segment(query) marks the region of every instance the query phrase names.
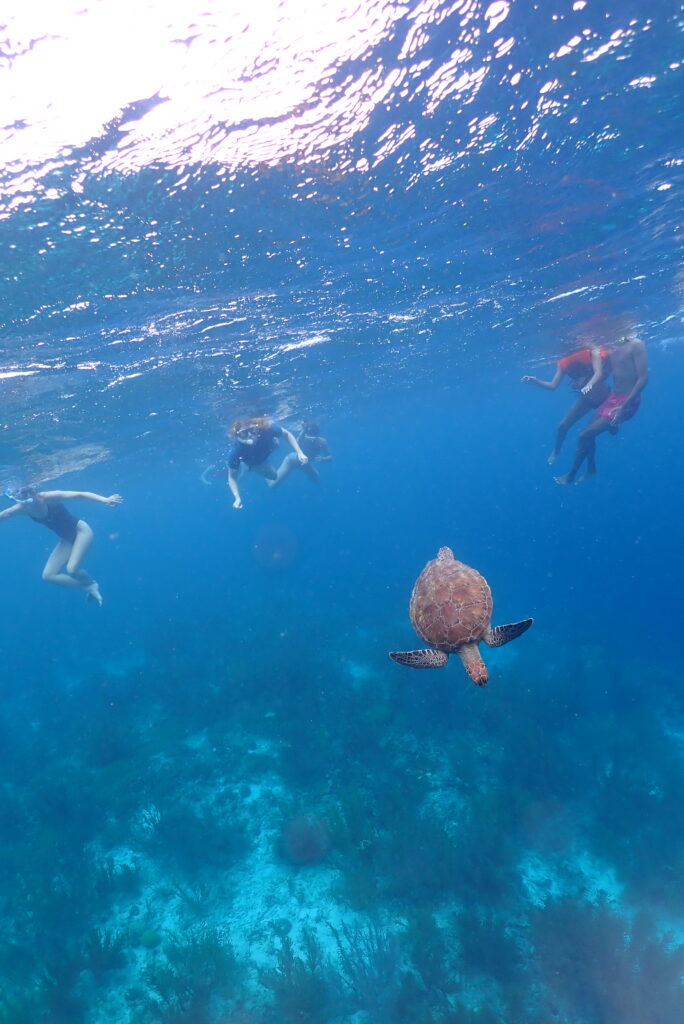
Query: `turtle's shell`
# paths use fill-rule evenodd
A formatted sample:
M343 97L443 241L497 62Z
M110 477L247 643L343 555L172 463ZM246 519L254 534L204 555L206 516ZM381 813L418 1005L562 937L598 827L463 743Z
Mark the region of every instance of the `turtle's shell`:
M436 559L427 563L417 580L412 593L409 611L412 623L419 636L431 647L451 653L464 644L479 641L490 624L492 609L492 601L490 589L486 581L477 571L454 559L452 551L448 548L441 548Z

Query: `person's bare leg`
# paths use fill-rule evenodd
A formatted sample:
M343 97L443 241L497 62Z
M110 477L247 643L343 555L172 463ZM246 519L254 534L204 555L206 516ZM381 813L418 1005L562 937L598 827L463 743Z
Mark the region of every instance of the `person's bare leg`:
M595 438L601 433L610 429L610 421L601 416L596 415L585 429L580 433L574 461L568 473L563 476L553 478L557 483L563 485L569 485L575 483L575 478L583 462L587 460L587 470L580 480L584 481L589 476L596 475L595 450Z
M595 434L587 435L585 446L585 453L586 467L584 473L575 481L579 484L596 475L597 471L595 456L596 445L595 440Z
M592 430L591 423L586 431L586 449L585 453L586 467L584 474L576 481L580 483L597 474L597 470L595 458L596 446L596 439L598 435L604 432L615 433L615 429L611 422L603 417L596 417L601 422L596 422Z
M73 545L71 555L67 564L66 568L80 584L85 591L89 600L101 606L103 602L98 583L80 566L94 539L94 533L88 524L80 519L77 526L77 535Z
M275 484L277 477L277 473L272 464L266 461L258 465L251 467L251 471L256 473L266 479L268 486L273 487Z
M298 465L298 459L296 453L290 452L282 461L277 471L276 478L272 480L269 480L269 486L274 487L278 486Z
M72 589L84 589L81 583L71 575L61 572L69 560L73 546L69 541L60 539L48 558L42 572L42 580Z
M590 402L584 396L580 396L573 404L561 421L558 426L554 447L547 460L550 466L554 463L561 450L564 441L570 428L582 418L592 407Z
M84 570L80 568L80 564L91 545L94 537L92 529L84 521L79 521L76 538L73 543L61 539L49 557L43 570L42 579L60 586L84 591L89 599L101 606L103 600L97 582ZM64 567L67 572L60 572Z
M76 574L92 543L95 535L89 525L82 520L78 520L76 537L73 543L70 555L66 564L66 571L72 574Z

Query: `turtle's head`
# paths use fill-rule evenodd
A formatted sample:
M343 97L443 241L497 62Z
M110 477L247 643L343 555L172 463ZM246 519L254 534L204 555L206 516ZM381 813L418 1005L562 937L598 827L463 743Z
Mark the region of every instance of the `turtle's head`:
M453 551L448 547L445 546L440 548L438 552L437 559L441 561L454 561Z

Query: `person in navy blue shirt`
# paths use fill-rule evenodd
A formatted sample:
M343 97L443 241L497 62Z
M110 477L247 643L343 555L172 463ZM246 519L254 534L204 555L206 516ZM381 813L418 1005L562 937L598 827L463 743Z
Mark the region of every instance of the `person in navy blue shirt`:
M263 417L236 420L231 427L230 435L234 442L228 454L228 477L227 482L234 499L233 508L242 510L243 506L238 485L238 477L243 466L263 476L271 487L277 480L277 472L268 459L277 446L279 437L283 437L291 447L301 466L305 466L309 461L291 432Z

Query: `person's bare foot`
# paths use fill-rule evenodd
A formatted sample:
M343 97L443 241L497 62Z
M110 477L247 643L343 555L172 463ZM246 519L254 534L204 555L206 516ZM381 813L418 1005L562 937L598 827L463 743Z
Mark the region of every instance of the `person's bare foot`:
M90 602L95 602L98 606L102 606L103 602L103 599L98 586L97 582L93 581L86 589L87 599Z
M557 457L557 453L556 451L552 451L548 457L547 460L548 465L553 465Z
M578 485L579 484L595 476L597 471L594 469L592 470L587 470L577 481Z
M555 482L560 485L572 485L575 481L569 478L569 473L561 476L555 476L554 479Z

